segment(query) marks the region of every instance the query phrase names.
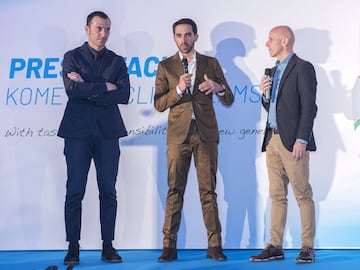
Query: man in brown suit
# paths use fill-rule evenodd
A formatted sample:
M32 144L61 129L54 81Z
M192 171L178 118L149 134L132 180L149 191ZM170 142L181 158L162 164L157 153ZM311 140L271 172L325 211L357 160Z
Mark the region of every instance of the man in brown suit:
M159 63L155 85L156 89L154 103L155 109L161 112L169 109L167 135L168 183L168 192L166 202L165 220L163 227L163 254L158 258L158 262L165 262L177 259L177 233L179 228L184 195L191 159L193 154L197 173L203 217L207 232L208 242L207 257L217 260L227 260L222 250L221 229L218 213L216 186L216 179L219 135L217 122L213 105L213 94L217 95L223 105L230 106L233 102L234 96L225 78L221 67L217 59L203 55L195 51L194 45L198 38L197 26L193 20L184 17L173 24L174 40L179 50L176 54Z

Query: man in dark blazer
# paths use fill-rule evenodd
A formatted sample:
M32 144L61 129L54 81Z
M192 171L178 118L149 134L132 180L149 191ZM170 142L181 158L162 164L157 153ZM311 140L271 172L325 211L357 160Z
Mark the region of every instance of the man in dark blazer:
M105 44L109 36L111 23L109 17L101 11L96 11L88 15L85 29L89 40L81 46L64 54L62 75L68 100L57 136L63 137L65 144L64 151L67 167L67 175L65 211L66 239L69 243L69 248L64 260L64 264L79 264L79 243L80 237L82 201L84 197L89 169L93 159L97 174L97 182L99 190L101 234L103 242L102 259L109 262L122 262L121 258L112 246L114 235L117 206L117 202L115 185L118 172L118 167L120 152L118 138L128 135L117 104L128 104L130 92L129 78L126 65L122 57L107 49Z
M185 18L179 20L173 24L174 40L179 50L175 55L159 63L155 84L156 90L154 100L154 106L160 113L169 109L167 133L168 185L168 192L166 202L165 220L163 227L163 252L157 261L161 262L170 261L177 258L177 233L179 228L184 195L191 159L193 154L196 167L204 222L207 230L208 242L207 257L217 260L227 260L222 250L221 229L218 212L216 189L216 179L219 135L217 122L213 105L213 94L217 95L223 105L230 106L234 99L233 94L224 76L221 66L215 58L202 55L195 51L194 45L198 38L197 26L193 20Z
M315 151L316 147L313 132L313 123L317 112L316 97L317 80L314 68L312 64L298 57L293 51L293 47L295 39L293 32L288 26L277 26L271 30L266 45L271 56L277 58L277 66L272 69L271 76L265 76L262 80L260 86L263 96L262 103L268 115L262 151L266 151L266 158L269 180L270 197L272 201L271 212L270 241L261 253L250 257L250 261L264 261L285 259L282 246L287 212L287 198L288 184L290 183L296 199L299 206L302 230L302 247L299 255L296 259L296 263L310 263L315 261L314 245L315 227L315 214L312 187L309 181L309 151ZM266 91L270 91L268 96Z

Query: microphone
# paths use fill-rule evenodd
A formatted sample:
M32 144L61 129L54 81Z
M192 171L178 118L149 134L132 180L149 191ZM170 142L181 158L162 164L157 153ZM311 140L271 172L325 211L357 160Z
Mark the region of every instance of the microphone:
M265 97L267 101L270 101L270 86L267 90L266 88L265 95ZM271 70L270 68L266 68L265 71L265 76L269 77L269 78L273 77L271 75Z
M181 63L183 68L184 74L188 74L188 62L186 57L183 57ZM185 91L186 94L189 94L189 88L187 87Z

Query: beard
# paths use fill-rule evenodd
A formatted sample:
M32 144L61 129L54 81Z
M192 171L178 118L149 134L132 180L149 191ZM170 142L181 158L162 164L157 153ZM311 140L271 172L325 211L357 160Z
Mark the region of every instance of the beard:
M184 43L186 44L180 44L178 47L179 51L184 54L186 54L193 51L194 47L194 43L190 44Z

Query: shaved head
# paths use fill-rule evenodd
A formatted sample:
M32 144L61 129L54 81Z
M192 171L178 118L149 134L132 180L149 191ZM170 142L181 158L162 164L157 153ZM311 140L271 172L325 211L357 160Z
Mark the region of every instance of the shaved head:
M268 47L270 55L273 57L275 57L280 61L281 61L291 53L293 52L293 48L295 40L294 33L290 27L282 25L275 27L271 29L268 39L266 43L266 47Z
M271 31L273 31L277 34L283 38L289 39L288 40L288 44L290 48L292 48L294 44L295 40L295 38L293 30L288 26L284 25L282 25L274 27Z

